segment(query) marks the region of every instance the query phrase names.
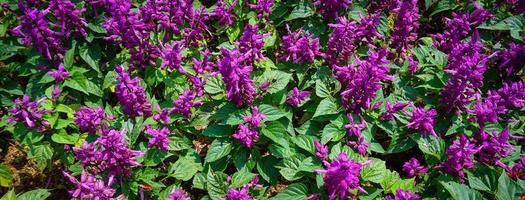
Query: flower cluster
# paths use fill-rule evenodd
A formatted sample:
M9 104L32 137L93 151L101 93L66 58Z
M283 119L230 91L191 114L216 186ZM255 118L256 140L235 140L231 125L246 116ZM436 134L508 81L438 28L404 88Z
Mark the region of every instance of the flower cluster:
M191 200L185 193L182 189L177 189L175 190L169 194L167 198L165 199L168 200Z
M424 166L422 166L416 158L413 158L403 164L403 171L409 176L407 177L412 177L425 174L428 170L429 169Z
M360 186L360 182L359 178L362 167L369 162L359 163L348 159L348 155L345 153L340 153L337 158L330 163L327 161L322 161L326 168L323 170L316 170L316 172L320 174L324 174L323 181L324 179L324 186L329 195L329 199L335 199L338 194L340 199L345 199L347 196L354 197L358 195L351 193L349 189L357 189L358 191L366 194L367 192Z
M498 66L498 68L502 71L506 72L506 76L511 76L514 71L514 69L518 69L525 64L523 57L525 57L525 46L522 44L510 43L512 44L509 44L508 48L501 52L499 56L500 62Z
M69 0L50 0L48 9L54 11L52 12L57 19L56 23L60 28L62 36L63 35L68 39L73 31L76 35L87 36L87 33L85 29L88 25L86 21L82 16L83 12L85 12L85 8L81 9L77 9L73 3Z
M320 46L319 45L319 39L315 38L311 35L307 33L302 29L297 32L291 32L288 25L286 27L288 31L288 35L282 37L281 47L284 51L281 59L286 61L290 61L295 64L300 63L313 62L315 58L323 54L319 51Z
M446 150L447 160L435 167L435 168L444 172L450 174L458 176L462 181L465 176L464 169L472 169L474 166L474 162L473 155L477 153L481 148L476 146L476 145L471 143L468 138L464 135L460 135L459 139L458 139Z
M148 142L148 146L151 148L156 147L160 149L165 151L168 150L169 142L168 136L170 132L168 128L164 127L162 129L158 129L150 126L145 126L145 131L148 135L152 136L151 137Z
M247 56L241 54L237 49L231 50L221 49L222 57L217 63L219 71L223 78L225 84L226 90L226 94L227 98L238 106L251 105L255 99L256 91L253 81L250 77L252 66L244 64L245 58Z
M341 15L339 13L346 9L352 4L352 0L318 0L314 2L313 1L313 5L319 7L319 12L326 18L335 18Z
M272 12L272 8L274 4L274 0L257 0L255 4L248 3L247 6L251 9L255 10L258 14L258 18L264 18L268 19L269 16Z
M433 109L427 110L423 108L415 107L411 114L411 118L409 124L408 122L407 127L415 130L422 131L423 135L430 134L433 136L437 137L437 135L434 130L435 119L437 115L437 111Z
M378 52L369 51L368 56L365 61L358 58L355 59L355 64L340 67L335 65L333 69L336 79L341 83L342 87L341 97L343 106L349 110L356 113L361 113L362 109L370 109L371 101L375 96L377 91L382 88L381 81L392 80L392 76L388 74L389 68L387 65L389 61L385 59L386 51L382 50Z
M86 107L82 107L77 111L75 113L75 122L79 127L82 132L87 132L91 134L96 134L97 130L99 130L104 124L104 120L108 119L112 119L112 117L107 115L103 109L99 107L93 108Z
M287 103L291 106L297 106L303 102L306 98L310 96L310 92L308 91L301 91L296 87L295 86L292 90L291 94L287 97Z
M269 36L272 33L260 34L257 33L259 29L257 25L247 25L237 43L240 52L242 52L246 62L253 63L254 61L264 59L264 56L261 51L264 45L264 38Z
M386 102L385 105L385 112L382 113L380 118L383 120L388 120L386 121L393 120L394 118L394 113L399 111L405 108L408 104L406 103L399 103L391 104L390 102Z
M321 160L326 160L328 157L328 147L326 145L322 145L318 140L315 140L314 143L316 150L316 157Z
M395 25L392 33L390 46L395 49L397 55L405 56L406 51L410 49L413 45L413 44L417 39L417 33L419 26L419 16L418 11L417 0L406 0L399 4L398 7L393 10L396 16Z
M117 79L119 82L115 90L119 101L123 108L123 112L130 117L143 116L147 117L152 115L151 106L147 98L146 93L143 87L139 83L140 79L137 77L131 79L130 75L124 70L123 66L119 65L115 68L118 74Z
M259 134L257 130L257 129L260 125L260 123L264 120L265 116L264 114L260 113L257 107L253 107L251 115L248 115L244 116L244 124L240 124L237 129L237 130L232 136L233 138L237 140L242 144L247 147L250 148L259 140Z
M37 108L46 98L44 97L36 101L30 101L29 96L25 95L23 97L17 98L14 102L14 106L9 111L12 115L7 122L10 123L16 122L20 122L24 123L27 127L31 128L35 128L41 132L46 130L50 128L50 123L42 119L43 114L51 111L44 109Z
M400 189L397 189L394 197L388 196L387 195L386 200L419 200L421 199L419 195L415 194L413 194L409 191Z
M65 69L63 64L59 64L58 70L49 71L48 74L48 75L52 76L55 80L55 86L53 91L52 92L52 98L55 102L60 94L60 82L64 80L69 77L70 77L70 73L67 71Z
M109 200L114 199L113 197L115 193L115 189L112 188L114 181L113 175L112 177L111 175L106 183L95 176L83 170L80 177L80 181L71 175L63 171L63 175L74 185L75 189L69 191L69 193L72 197L80 199L90 199ZM124 199L124 196L120 196L115 199Z
M508 143L509 137L509 132L507 128L498 135L496 131L494 131L490 134L483 131L473 136L474 142L477 146L482 148L475 155L476 160L483 163L493 165L499 163L500 159L510 155L511 152L515 150L512 145Z

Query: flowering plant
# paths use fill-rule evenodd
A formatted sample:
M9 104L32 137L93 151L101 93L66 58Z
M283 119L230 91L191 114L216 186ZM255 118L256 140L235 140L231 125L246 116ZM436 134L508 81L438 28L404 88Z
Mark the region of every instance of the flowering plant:
M443 199L518 199L525 191L525 156L523 148L525 135L525 1L383 0L135 0L10 0L0 4L0 27L0 133L0 186L5 198L58 199L212 199L239 200L262 199L378 199L413 200L430 198ZM10 151L19 148L26 157L25 165L34 165L42 180L32 179L32 184L24 185L19 163L9 160Z

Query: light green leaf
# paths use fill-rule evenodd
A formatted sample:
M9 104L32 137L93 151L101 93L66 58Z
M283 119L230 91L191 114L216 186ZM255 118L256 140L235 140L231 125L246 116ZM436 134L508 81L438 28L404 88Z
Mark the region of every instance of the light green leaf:
M271 199L272 200L306 200L307 198L308 193L308 189L306 185L302 183L293 183L286 188Z
M231 152L232 148L232 142L227 139L217 138L219 139L214 140L211 145L210 145L205 159L207 163L209 163L220 159L226 156Z
M340 109L335 98L329 97L324 99L319 103L319 104L313 116L313 118L315 118L321 116L336 114L340 111Z

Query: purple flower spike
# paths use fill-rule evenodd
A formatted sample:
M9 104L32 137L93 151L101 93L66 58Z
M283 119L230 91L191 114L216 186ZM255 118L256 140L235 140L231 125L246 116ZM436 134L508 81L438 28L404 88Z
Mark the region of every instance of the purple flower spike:
M484 131L474 135L474 143L479 147L481 147L480 151L476 154L475 158L480 162L487 164L492 165L499 163L500 159L510 155L511 152L516 151L513 147L508 141L510 137L509 134L509 130L505 129L498 135L496 131L493 131L492 134L488 134Z
M116 88L116 94L123 108L123 112L129 117L133 118L137 116L143 116L148 117L152 115L151 106L147 98L146 93L143 87L139 83L139 78L137 77L131 79L130 75L127 73L121 65L117 65L116 70L118 74L117 79L119 82Z
M259 111L257 107L252 107L252 113L251 115L247 115L243 117L244 122L249 124L250 125L255 128L259 127L262 120L263 121L265 119L265 115L260 112Z
M40 11L36 9L25 8L24 6L20 7L22 11L23 15L19 17L21 24L13 29L12 30L13 35L22 39L22 44L26 46L32 46L41 54L48 60L57 61L61 60L66 50L60 38L63 35L50 29L49 23L46 19L46 14L48 14L49 10Z
M409 178L416 176L422 175L426 173L427 173L428 170L429 169L424 166L422 166L418 160L415 158L413 158L403 164L403 171L407 174Z
M342 87L341 97L343 106L353 112L358 114L362 112L362 109L366 109L370 108L372 99L376 96L377 91L382 88L381 81L393 80L392 76L388 74L390 68L386 65L390 62L385 58L386 53L385 49L378 52L369 51L367 60L362 60L358 58L355 59L355 64L340 67L334 65L333 70L336 78L341 83Z
M338 17L342 11L346 10L352 3L352 0L318 0L314 2L313 1L313 5L319 7L319 11L324 18L329 18L333 19Z
M257 34L259 29L257 25L246 25L243 33L236 44L239 46L239 51L243 53L245 59L243 59L249 63L253 63L256 60L264 59L264 55L260 52L264 45L264 38L269 36L272 33L261 34Z
M111 119L112 117L106 115L105 111L101 108L99 107L95 108L83 107L76 112L75 113L75 122L79 127L82 132L87 132L91 134L96 134L97 130L101 128L103 125L105 119Z
M40 109L37 107L47 98L43 97L37 101L31 102L29 96L25 95L21 98L17 98L14 102L14 106L9 111L12 116L8 119L7 123L20 122L24 123L27 127L32 128L37 128L37 131L42 132L50 128L50 124L46 121L42 119L43 113L51 112L50 110Z
M64 80L69 77L70 77L70 73L66 70L65 69L63 64L62 63L58 66L58 70L49 71L48 74L54 78L56 83L58 83Z
M90 174L83 170L81 174L80 180L77 179L64 171L63 174L75 187L75 189L68 191L71 196L72 197L80 199L89 199L108 200L112 200L116 190L112 188L114 180L113 176L109 177L107 184L102 180L98 179L93 175Z
M471 119L471 121L475 121L479 124L482 131L483 133L485 126L486 123L497 123L498 119L498 115L505 113L508 110L503 106L497 104L501 104L499 100L500 98L499 97L495 97L492 91L489 91L489 97L484 100L486 101L481 101L479 95L477 95L477 102L474 109L470 110L471 109L467 110L468 112L473 114L474 115Z
M497 92L498 95L501 99L498 104L504 106L508 109L520 109L524 107L525 105L525 83L521 81L517 82L509 83L504 83L504 84Z
M291 106L295 107L302 103L307 97L309 97L311 93L308 91L301 91L296 87L295 86L292 90L291 94L287 97L287 103Z
M386 102L385 105L385 107L386 111L382 114L380 118L383 120L388 120L386 121L393 120L394 118L394 113L399 111L405 108L408 104L409 103L399 103L391 104L390 102Z
M168 135L169 137L170 132L168 128L164 127L161 129L157 129L150 126L145 126L145 131L148 135L152 136L151 137L148 142L148 146L151 148L156 147L160 149L165 151L168 150L169 142Z
M189 73L183 68L181 64L182 62L182 58L181 53L184 48L184 44L181 42L174 42L173 44L166 46L162 52L161 53L161 57L163 61L161 68L163 69L167 67L171 69L177 69L180 73L185 74Z
M498 68L502 71L506 72L506 76L510 76L514 73L514 69L520 69L525 63L525 59L523 59L525 56L525 47L523 44L519 44L511 43L508 48L503 51L499 56L500 60L500 65L499 63Z
M186 117L190 117L192 115L192 111L190 110L195 106L200 105L204 102L201 100L195 100L196 96L196 95L193 91L189 90L185 90L179 97L177 100L173 101L173 103L174 107L173 107L172 111L175 112L179 113Z
M225 83L226 91L226 95L229 101L233 102L238 106L251 105L255 99L256 91L253 81L250 77L252 67L248 65L243 65L244 58L242 58L239 51L235 49L230 51L225 49L221 49L222 54L222 58L219 60L217 65Z
M357 189L358 191L366 194L367 192L360 186L360 182L359 178L361 169L364 165L368 164L367 162L363 163L359 163L352 160L348 160L348 157L346 153L340 153L337 159L335 159L330 163L327 161L323 161L325 168L324 170L316 170L316 172L320 174L324 174L324 187L326 191L329 195L329 199L332 200L339 196L340 199L345 199L347 196L354 197L358 195L351 193L349 189Z
M412 48L413 44L417 39L417 31L419 27L419 15L418 11L417 0L406 0L399 4L393 11L396 15L396 19L394 29L392 33L390 46L396 50L396 54L401 55L401 57L405 57L407 55L403 55L411 48Z
M249 194L248 192L248 188L246 187L245 187L238 189L230 188L228 189L225 200L253 200Z
M66 39L70 37L71 32L73 32L77 35L80 35L86 37L87 33L84 28L88 26L86 20L82 16L82 14L85 10L85 8L81 9L76 9L75 4L68 0L50 0L48 9L53 11L52 13L54 14L57 20L57 26L61 28L61 33L66 36Z
M218 18L218 21L221 26L229 26L233 24L235 19L235 14L232 13L232 12L234 8L237 3L237 0L234 1L230 6L226 8L226 4L223 0L219 0L217 3L217 7L215 9L210 15L214 16Z
M396 193L394 197L388 196L387 195L386 200L419 200L421 199L419 195L415 194L412 194L410 191L399 189L395 191L397 192Z
M251 148L259 139L259 134L257 130L257 129L260 125L261 121L265 118L264 114L263 114L259 112L257 107L252 107L252 113L253 114L244 116L244 123L246 124L240 124L238 127L236 132L232 135L234 139L237 139L240 143L249 148Z
M312 62L314 61L315 57L323 55L319 50L320 47L318 38L314 38L313 36L301 29L297 32L291 32L288 25L286 27L288 31L288 35L282 37L281 45L283 50L283 54L281 59L286 61L290 61L295 64L301 63Z
M314 144L316 148L316 157L321 160L326 160L328 157L328 146L324 145L322 145L317 139L316 141L315 139Z
M354 149L358 151L358 152L361 156L365 156L367 152L369 146L367 142L365 140L362 136L358 138L358 141L349 141L348 144L350 146Z
M437 169L446 173L454 175L459 177L462 182L465 175L463 169L472 169L474 166L474 161L472 156L479 151L482 147L476 147L476 145L471 143L465 135L461 135L460 138L453 142L453 144L446 150L447 160L435 167Z
M523 180L525 180L525 156L521 156L520 160L511 168L509 168L507 169L507 173L509 176L510 177L515 179L517 178Z
M167 198L165 199L168 200L191 200L185 193L182 189L177 189L175 190L169 194Z
M366 126L366 122L362 116L361 117L360 122L358 123L354 121L352 114L347 114L347 116L349 123L345 125L344 126L345 129L347 129L347 133L349 137L353 136L353 135L359 138L362 137L361 130L365 128Z
M408 122L407 127L415 130L422 131L422 135L430 134L435 137L437 137L437 135L434 130L435 120L437 113L435 109L425 110L424 108L414 107L414 109L411 114L411 118L409 124Z
M263 18L268 19L269 16L272 12L272 8L274 4L274 0L257 0L255 4L247 4L247 6L251 9L255 10L258 14L258 18L261 19Z

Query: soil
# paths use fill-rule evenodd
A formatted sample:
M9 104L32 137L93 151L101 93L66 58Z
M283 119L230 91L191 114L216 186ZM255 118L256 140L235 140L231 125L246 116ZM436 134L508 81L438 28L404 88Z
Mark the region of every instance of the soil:
M17 194L18 194L39 188L46 188L50 189L51 195L49 199L61 200L62 199L70 199L66 189L66 185L68 182L62 174L60 170L62 167L59 161L52 164L52 170L46 169L45 173L39 170L36 162L30 159L28 159L26 154L23 150L21 146L12 143L8 147L1 161L11 170L13 178L12 186ZM1 188L0 193L7 192L8 188Z

